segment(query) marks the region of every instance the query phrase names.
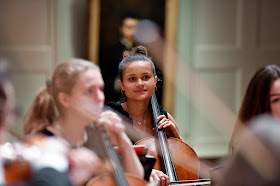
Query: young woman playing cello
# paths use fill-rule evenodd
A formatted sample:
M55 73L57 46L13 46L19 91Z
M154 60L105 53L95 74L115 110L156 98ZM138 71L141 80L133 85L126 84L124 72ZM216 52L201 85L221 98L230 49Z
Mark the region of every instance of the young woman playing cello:
M151 98L154 93L156 89L157 78L154 64L151 59L147 55L147 51L143 46L134 47L131 51L125 51L123 55L123 59L119 65L119 72L120 78L119 82L124 99L118 102L112 102L107 105L130 119L130 121L135 129L138 129L146 132L147 136L142 136L142 138L149 136L154 136L156 135L154 127L153 114L150 102ZM158 129L164 129L168 138L173 137L183 141L176 123L173 117L161 107L160 108L162 114L156 119L160 121L158 125ZM150 181L156 180L160 180L160 185L169 185L169 177L162 172L157 170L153 169L150 179Z
M80 59L71 59L58 65L55 70L52 76L51 82L47 83L47 87L40 91L35 99L33 104L26 115L24 126L25 134L31 134L42 133L48 135L54 135L65 140L74 147L79 147L86 141L87 137L85 130L85 127L89 124L94 122L100 125L104 125L113 143L119 146L123 161L123 165L125 172L128 172L139 178L143 178L144 170L133 148L131 142L124 132L124 128L119 117L115 113L108 111L102 113L104 102L104 92L103 94L104 83L99 68L91 62Z

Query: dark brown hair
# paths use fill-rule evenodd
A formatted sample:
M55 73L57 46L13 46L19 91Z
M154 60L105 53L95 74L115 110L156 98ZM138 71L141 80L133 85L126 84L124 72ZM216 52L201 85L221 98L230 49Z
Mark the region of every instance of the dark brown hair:
M129 51L124 51L123 54L123 59L120 63L118 68L119 72L120 80L123 81L123 72L127 64L138 61L146 61L150 63L154 73L154 76L156 76L156 71L155 66L150 57L148 57L148 53L145 47L143 46L138 46L133 48Z
M280 67L276 65L268 65L258 70L254 75L250 81L244 96L242 103L241 108L238 115L238 119L235 124L230 143L230 150L234 150L235 146L238 141L239 136L244 126L248 125L249 121L262 114L271 114L270 93L272 82L280 78Z
M251 80L247 88L242 104L241 108L239 112L239 118L241 122L245 123L247 122L254 117L260 114L268 113L270 114L271 113L270 102L270 91L272 82L279 78L280 78L280 67L276 65L269 65L264 67L257 71Z

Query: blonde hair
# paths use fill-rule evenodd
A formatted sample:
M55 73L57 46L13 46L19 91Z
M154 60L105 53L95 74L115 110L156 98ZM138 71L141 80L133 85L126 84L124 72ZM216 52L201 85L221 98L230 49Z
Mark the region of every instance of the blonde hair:
M58 99L58 95L61 91L67 94L71 94L73 88L76 82L79 75L84 72L90 69L100 71L99 67L93 63L89 61L81 59L72 58L58 65L55 70L50 81L47 81L46 86L39 91L34 100L31 106L27 112L24 118L24 134L34 134L50 125L60 117L64 115L64 109Z

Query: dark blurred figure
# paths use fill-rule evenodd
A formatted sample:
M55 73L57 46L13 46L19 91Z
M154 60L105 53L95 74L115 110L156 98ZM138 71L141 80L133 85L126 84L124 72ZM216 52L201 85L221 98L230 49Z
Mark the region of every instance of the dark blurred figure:
M248 86L244 96L240 110L238 115L238 119L235 125L232 135L230 145L230 153L229 155L231 159L230 162L237 164L227 165L234 170L238 168L242 171L244 169L247 174L242 174L245 172L240 171L237 179L245 180L251 177L257 176L258 173L251 167L249 165L247 161L253 159L259 155L259 152L255 152L256 149L251 149L249 144L244 145L244 140L248 140L251 138L244 139L244 131L250 130L255 128L254 124L251 120L259 116L264 114L268 114L272 117L276 119L280 119L280 67L276 65L272 64L261 68L254 74ZM224 163L220 163L220 165L209 170L213 186L217 182L224 171ZM249 153L255 153L257 154L249 159L244 159L244 154L240 150L240 145L252 151ZM267 122L258 122L258 125L262 124L264 129L274 130L274 128L270 128L271 126L270 120ZM233 186L235 182L228 180ZM269 131L264 133L264 135L268 135ZM264 159L263 163L266 163L267 159ZM245 181L243 185L249 185ZM251 146L254 147L254 142ZM254 185L253 181L251 185Z
M236 148L231 157L227 159L224 167L222 173L218 179L214 179L217 183L214 185L221 186L240 186L238 185L247 186L255 185L267 186L280 185L280 143L279 139L280 133L280 124L279 120L274 119L270 116L261 116L249 123L249 127L242 129L239 142L236 146Z
M276 65L272 64L273 65L268 65L258 70L254 75L250 81L243 99L241 108L238 115L238 119L235 125L232 135L230 145L230 150L234 150L234 146L239 140L239 132L242 127L246 127L248 122L252 119L259 115L267 113L267 114L271 114L274 118L280 119L280 67Z
M105 104L109 102L120 100L119 99L121 95L121 91L120 87L118 83L119 78L118 77L118 66L122 58L123 51L127 50L131 50L136 44L134 38L135 29L141 17L133 13L126 13L122 16L119 30L120 34L120 38L118 42L108 47L103 48L100 53L100 60L99 64L101 69L101 71L105 84L105 91L104 89L105 97Z

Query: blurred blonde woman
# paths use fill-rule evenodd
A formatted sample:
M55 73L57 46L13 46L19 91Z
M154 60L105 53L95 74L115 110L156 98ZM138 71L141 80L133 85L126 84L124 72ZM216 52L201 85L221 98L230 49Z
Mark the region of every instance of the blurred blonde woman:
M125 133L123 124L121 123L121 119L114 113L110 111L103 112L104 100L104 95L103 91L104 87L104 83L98 66L89 61L81 59L70 59L57 66L52 76L51 81L48 81L46 86L37 94L32 105L25 116L24 123L24 131L26 135L41 133L50 136L55 136L66 140L71 145L74 147L79 147L83 145L87 139L87 135L85 128L88 124L95 123L98 125L104 125L113 144L119 146L121 155L123 160L123 166L125 171L134 175L139 178L143 178L144 174L143 168L133 148L131 142Z

